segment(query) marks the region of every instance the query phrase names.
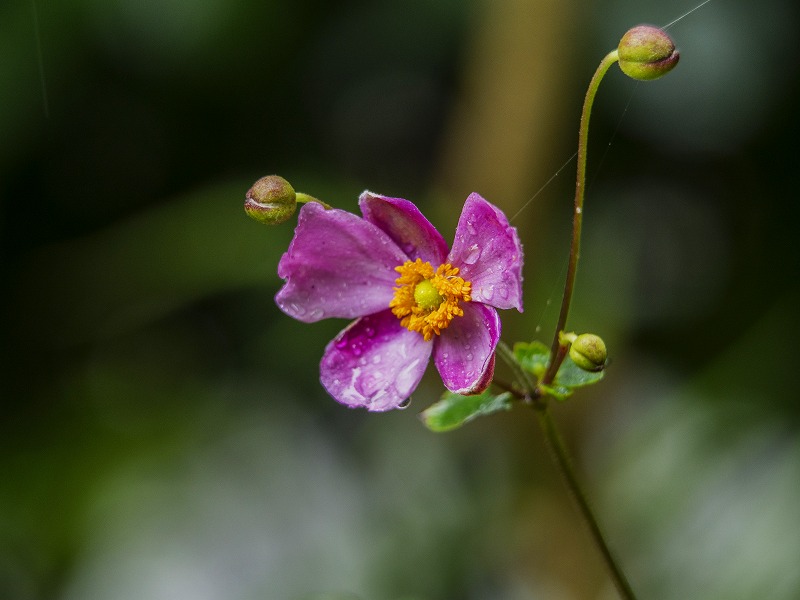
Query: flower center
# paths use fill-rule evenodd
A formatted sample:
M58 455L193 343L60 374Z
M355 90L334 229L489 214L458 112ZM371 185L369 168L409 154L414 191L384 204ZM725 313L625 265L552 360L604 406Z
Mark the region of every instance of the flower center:
M395 295L389 305L394 315L400 319L403 327L421 333L427 342L435 335L440 335L441 331L448 327L453 318L464 314L458 303L462 301L467 302L471 300L471 283L457 276L459 269L447 264L440 265L435 271L431 264L418 258L414 262L408 261L394 269L401 275L396 280Z
M444 297L440 295L434 284L429 280L425 279L417 284L414 289L414 299L417 305L422 308L428 310L434 310L439 307L444 300Z

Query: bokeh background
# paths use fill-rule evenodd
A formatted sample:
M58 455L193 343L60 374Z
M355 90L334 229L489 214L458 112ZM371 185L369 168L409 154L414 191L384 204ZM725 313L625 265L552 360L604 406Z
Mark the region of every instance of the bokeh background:
M298 324L279 312L272 299L281 283L274 271L294 227L265 228L243 215L243 194L259 176L279 172L300 190L350 210L362 189L413 199L449 238L468 192L477 191L512 215L526 246L526 312L504 315L505 340L551 339L566 263L578 117L586 84L598 63L629 27L643 22L666 25L696 4L625 0L387 0L331 2L316 0L12 0L0 6L0 243L2 247L2 346L0 442L0 597L10 600L453 600L609 599L616 597L598 556L545 452L535 419L524 408L478 421L445 436L428 433L415 416L442 393L431 372L407 410L378 415L344 409L327 397L317 381L322 348L345 323ZM800 598L800 405L796 389L798 354L798 7L794 0L714 0L670 28L683 57L676 70L659 82L633 83L614 67L599 91L591 134L584 246L571 329L602 334L612 351L604 383L554 408L612 547L642 599Z

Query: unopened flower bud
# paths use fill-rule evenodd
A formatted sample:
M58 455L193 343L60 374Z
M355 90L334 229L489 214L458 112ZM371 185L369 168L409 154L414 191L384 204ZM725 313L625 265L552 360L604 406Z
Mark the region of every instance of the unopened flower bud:
M592 334L581 334L576 337L570 346L569 355L572 360L583 370L593 372L601 371L605 367L607 359L607 350L604 342L599 336Z
M280 224L289 219L295 212L297 203L295 191L288 181L277 175L263 177L254 183L246 194L244 206L245 212L252 218L264 224Z
M618 48L619 66L624 73L635 80L654 80L664 75L674 68L679 60L679 55L672 40L663 30L653 26L645 25L639 25L626 32L620 41Z

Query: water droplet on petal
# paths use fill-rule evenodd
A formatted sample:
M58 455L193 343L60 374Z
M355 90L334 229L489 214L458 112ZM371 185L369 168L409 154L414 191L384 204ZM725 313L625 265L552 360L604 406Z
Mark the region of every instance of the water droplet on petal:
M361 356L362 352L363 352L361 347L360 344L354 343L352 344L351 345L351 350L353 355L357 357Z
M479 296L483 299L488 301L491 300L494 295L494 286L489 286L482 288L479 292Z
M467 361L472 361L474 357L472 353L467 353L467 355L465 357Z
M315 308L310 312L309 317L315 320L323 319L324 315L324 311L320 308Z
M401 402L398 406L397 408L399 409L403 409L407 408L410 404L412 399L409 397Z
M501 298L506 299L509 297L509 291L506 285L499 285L496 289Z
M340 350L344 348L347 344L347 340L343 338L339 338L334 344L336 348Z
M365 330L365 335L368 337L374 337L375 333L375 329L372 327L366 327Z
M467 229L470 235L476 235L477 231L473 223L473 219L469 219L467 223Z
M289 307L292 312L296 315L298 316L302 316L306 314L306 309L302 306L295 303L291 303Z
M466 264L472 265L476 263L481 255L481 251L477 244L474 244L468 248L466 255L463 256L462 261Z
M373 356L372 360L373 364L377 364L381 362L381 356L378 354L377 354Z

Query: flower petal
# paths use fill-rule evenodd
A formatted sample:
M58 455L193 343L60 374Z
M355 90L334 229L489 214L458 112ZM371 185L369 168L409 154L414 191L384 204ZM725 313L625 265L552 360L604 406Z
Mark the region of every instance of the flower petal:
M501 325L497 311L493 308L479 303L470 302L462 305L464 316L453 320L438 338L434 352L434 361L445 385L450 391L460 394L469 394L478 393L487 388L493 376L494 366L494 352L500 337Z
M276 296L276 303L286 314L304 322L312 322L331 317L352 318L385 310L393 296L393 288L398 275L394 268L404 263L407 258L397 245L379 228L355 215L339 209L326 210L314 202L304 205L300 212L294 237L278 266L278 274L287 281Z
M359 203L364 219L376 225L388 235L405 253L413 261L419 258L436 266L443 263L448 251L447 243L442 236L413 203L403 199L384 196L365 191L360 196Z
M523 256L521 244L515 228L511 227L504 213L476 193L472 193L466 201L456 229L454 242L447 262L460 268L459 276L472 283L472 300L502 309L515 308L522 312L522 268Z
M418 385L426 369L433 346L432 342L425 342L422 336L401 326L399 321L389 310L376 314L364 317L352 323L327 345L320 367L320 381L331 396L339 402L352 408L363 407L370 411L384 411L402 407Z

